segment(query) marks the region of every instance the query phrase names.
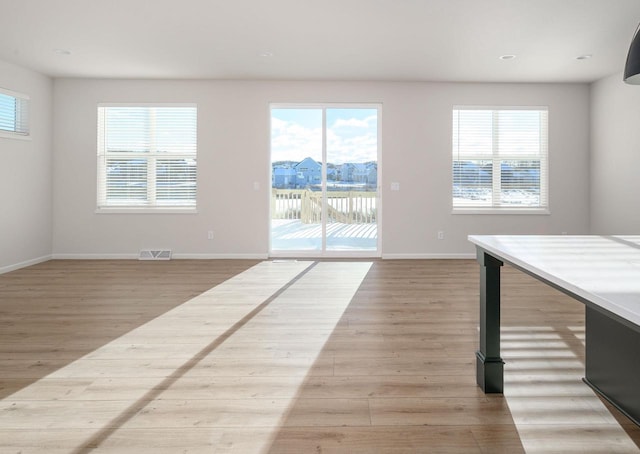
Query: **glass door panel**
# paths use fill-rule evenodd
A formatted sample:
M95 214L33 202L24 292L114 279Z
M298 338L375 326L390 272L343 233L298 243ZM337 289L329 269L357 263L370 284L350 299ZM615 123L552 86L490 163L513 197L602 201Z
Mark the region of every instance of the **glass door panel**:
M327 108L326 113L326 128L327 132L326 155L327 168L326 175L326 201L327 205L326 250L359 251L377 251L377 215L376 211L378 178L378 110L374 108Z
M271 219L271 250L276 251L321 251L323 247L322 222L322 196L323 110L315 108L272 108L271 113L271 156L272 176Z

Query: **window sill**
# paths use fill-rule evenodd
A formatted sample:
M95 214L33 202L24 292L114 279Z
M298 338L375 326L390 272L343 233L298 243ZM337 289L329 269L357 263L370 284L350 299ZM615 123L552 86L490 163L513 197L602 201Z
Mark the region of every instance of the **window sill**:
M549 208L453 208L451 214L456 215L551 215Z
M183 208L175 207L104 207L95 209L95 214L197 214L197 207L187 207Z
M19 140L23 140L30 141L31 139L31 135L29 134L24 134L16 133L9 131L0 130L0 138L12 139Z

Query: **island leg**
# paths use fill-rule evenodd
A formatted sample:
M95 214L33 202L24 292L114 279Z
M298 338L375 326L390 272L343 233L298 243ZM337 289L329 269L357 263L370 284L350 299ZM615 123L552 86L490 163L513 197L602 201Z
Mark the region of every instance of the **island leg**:
M503 262L488 254L482 248L477 248L477 259L480 265L480 330L479 349L476 353L477 385L486 393L502 393L504 382L503 375L504 363L500 355L500 269L503 265Z

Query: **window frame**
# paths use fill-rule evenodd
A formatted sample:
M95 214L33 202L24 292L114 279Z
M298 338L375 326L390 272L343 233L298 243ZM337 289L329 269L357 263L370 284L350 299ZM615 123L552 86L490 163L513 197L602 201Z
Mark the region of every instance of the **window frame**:
M0 126L0 138L16 139L21 140L31 140L30 119L29 110L30 112L30 96L22 93L0 87L0 94L14 99L15 103L15 111L13 117L13 129L5 129Z
M179 214L193 214L197 213L198 186L197 182L198 128L198 107L196 103L97 103L97 172L96 213L100 214L117 213L144 214L170 213ZM195 136L195 151L191 153L161 153L157 150L137 152L110 152L106 151L105 132L105 113L107 108L195 108L194 130ZM106 188L107 181L106 172L108 158L121 158L126 159L137 158L146 160L146 199L140 203L107 203ZM174 159L176 158L187 158L192 159L196 162L195 177L195 192L192 204L158 204L156 179L157 161L164 159ZM155 138L149 141L155 143Z
M454 105L452 109L452 132L451 143L452 149L451 160L451 181L450 188L451 192L452 214L499 214L550 215L549 178L549 106L482 106ZM539 152L531 154L500 154L498 144L499 131L495 130L496 120L496 114L501 111L529 111L544 112L545 122L540 128L542 135L540 142ZM501 161L540 161L540 205L534 206L500 205L501 183ZM454 163L461 160L478 161L491 161L492 167L491 185L492 189L492 206L454 206ZM474 110L492 111L492 119L491 134L492 138L491 155L482 155L470 153L460 153L454 146L455 124L453 120L456 111L471 111Z

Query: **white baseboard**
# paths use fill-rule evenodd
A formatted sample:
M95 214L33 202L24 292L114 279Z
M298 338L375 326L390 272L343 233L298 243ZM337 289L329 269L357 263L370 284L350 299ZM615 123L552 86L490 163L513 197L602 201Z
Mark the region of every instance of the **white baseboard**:
M475 259L476 255L472 253L446 253L438 254L426 253L422 254L418 253L414 254L410 253L404 254L394 254L396 253L384 254L383 252L382 259L385 260L413 260L436 259Z
M52 255L43 256L38 258L32 259L15 264L6 266L4 267L0 267L0 274L2 274L17 270L26 267L45 262L52 259Z
M138 254L134 253L135 254L53 254L53 259L58 260L129 260L138 259Z
M4 268L0 268L0 274L42 262L50 259L63 260L138 260L138 253L126 254L55 254L9 266ZM245 260L267 260L270 256L265 253L217 253L209 254L187 253L174 253L171 258L178 260L184 259L205 260L228 259ZM437 259L475 259L476 255L472 253L440 253L436 254L430 253L383 253L381 258L384 260L414 260Z
M243 254L201 254L179 253L172 254L172 259L178 260L187 259L216 260L214 259L239 259L266 260L269 256L266 254L253 253ZM59 260L138 260L138 253L134 253L132 254L54 254L51 258Z
M208 260L216 259L257 260L264 260L268 259L268 254L264 253L244 253L236 254L238 253L214 254L187 254L173 254L172 258L179 259L192 259L199 260L197 259Z

